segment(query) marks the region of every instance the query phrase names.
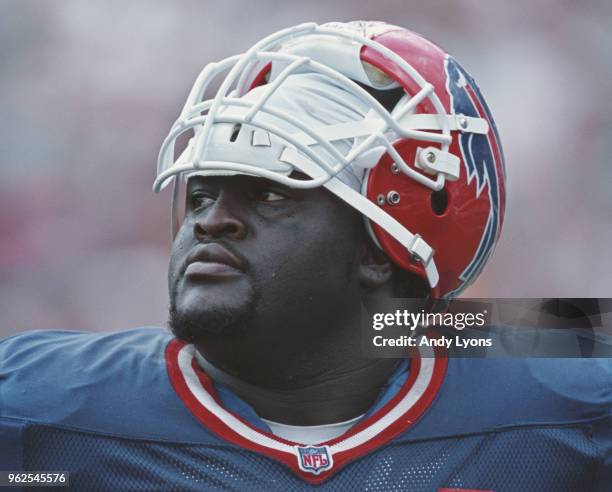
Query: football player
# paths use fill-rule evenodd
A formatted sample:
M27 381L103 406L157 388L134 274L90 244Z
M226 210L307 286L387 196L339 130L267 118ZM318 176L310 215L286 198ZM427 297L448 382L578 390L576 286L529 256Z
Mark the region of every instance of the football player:
M438 490L553 491L612 490L610 410L612 395L610 359L468 359L447 357L444 350L421 347L404 360L365 357L358 329L362 305L398 297L453 299L480 274L500 235L505 205L505 171L499 136L489 110L473 78L444 50L409 30L376 21L298 25L267 37L242 54L209 65L202 71L160 151L154 191L173 183L174 240L169 269L170 332L153 327L108 334L44 331L15 336L0 343L0 463L3 470L69 470L71 487L80 490Z

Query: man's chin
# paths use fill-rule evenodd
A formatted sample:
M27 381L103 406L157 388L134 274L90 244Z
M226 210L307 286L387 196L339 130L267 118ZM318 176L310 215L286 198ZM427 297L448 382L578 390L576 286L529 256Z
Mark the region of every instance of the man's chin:
M174 335L180 339L192 343L196 343L214 338L232 337L244 333L247 329L248 323L252 316L252 310L248 307L239 308L221 307L205 310L189 310L177 309L172 305L169 312L168 325Z

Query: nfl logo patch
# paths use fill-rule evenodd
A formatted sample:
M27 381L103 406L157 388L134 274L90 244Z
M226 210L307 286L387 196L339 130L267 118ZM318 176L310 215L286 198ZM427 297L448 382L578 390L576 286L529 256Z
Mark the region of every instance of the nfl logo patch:
M317 475L324 471L331 469L333 465L333 461L331 452L328 446L295 446L299 467L303 471Z

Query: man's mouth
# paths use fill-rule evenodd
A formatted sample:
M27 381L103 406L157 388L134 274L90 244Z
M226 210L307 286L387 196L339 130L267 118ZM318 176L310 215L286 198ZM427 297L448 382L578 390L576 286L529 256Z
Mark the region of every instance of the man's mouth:
M196 248L188 257L184 275L185 277L208 276L214 276L218 277L227 276L234 276L242 274L245 268L244 262L233 253L219 243L207 243Z

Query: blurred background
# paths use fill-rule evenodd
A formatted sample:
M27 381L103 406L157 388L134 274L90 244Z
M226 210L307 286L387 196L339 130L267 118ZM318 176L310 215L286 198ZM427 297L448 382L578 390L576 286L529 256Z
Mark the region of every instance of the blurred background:
M480 1L334 0L287 3L268 0L155 2L149 0L63 1L0 0L0 336L31 329L56 328L107 331L145 325L164 325L167 317L166 271L169 251L169 192L155 196L151 191L158 148L181 108L195 78L205 64L242 51L262 37L281 28L307 21L384 20L413 29L440 44L474 75L492 109L501 134L506 156L509 192L505 228L495 254L479 281L465 294L472 297L612 297L612 48L612 3L607 0L536 0L529 2Z

